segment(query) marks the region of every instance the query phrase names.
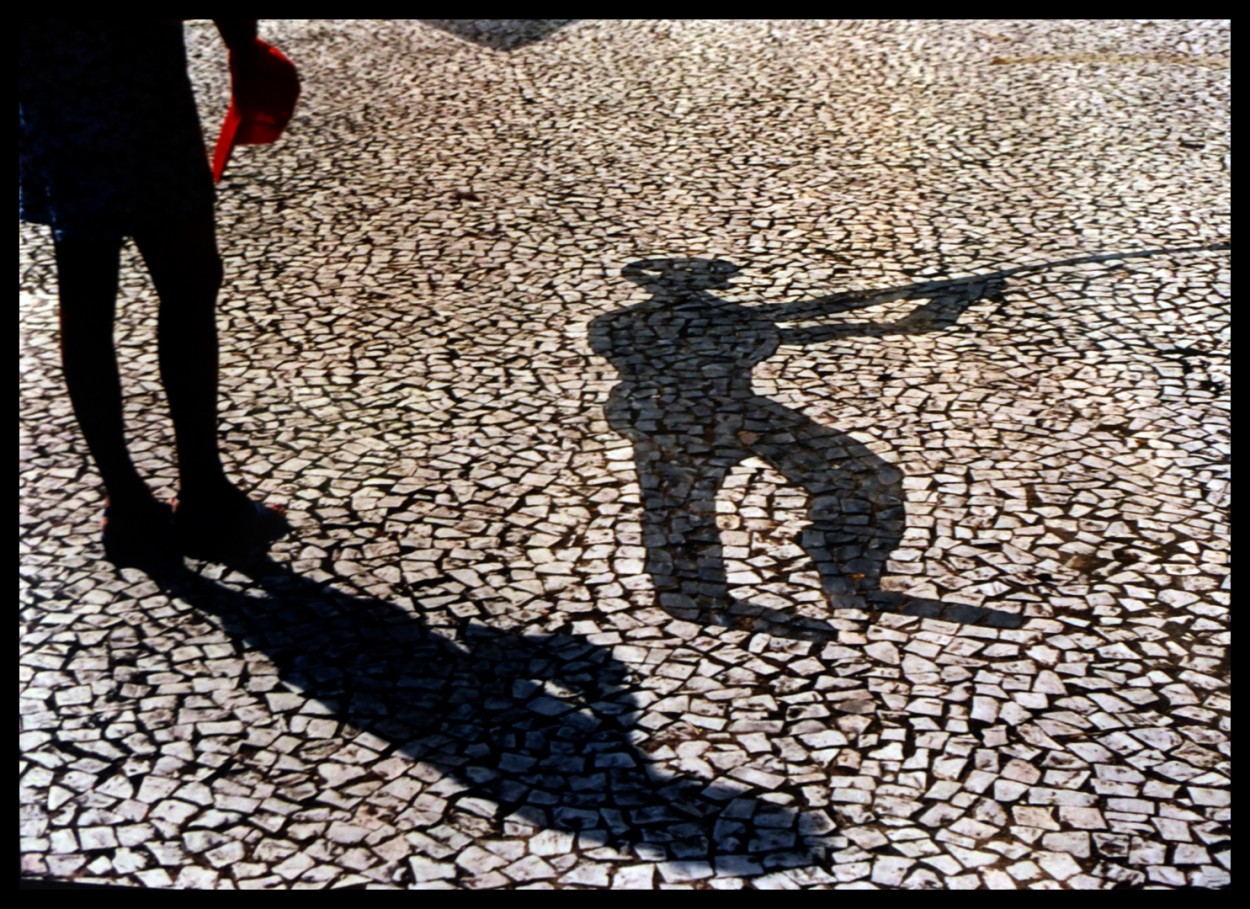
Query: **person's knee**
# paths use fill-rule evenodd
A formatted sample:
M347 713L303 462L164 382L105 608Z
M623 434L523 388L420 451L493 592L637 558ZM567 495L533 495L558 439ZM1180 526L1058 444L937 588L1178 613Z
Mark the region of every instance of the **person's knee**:
M90 237L66 237L56 239L55 254L59 298L62 311L111 321L118 280L120 241Z
M187 256L184 262L184 267L174 273L186 286L198 288L210 292L214 297L223 284L224 270L222 256L214 249L206 249Z
M209 222L175 226L163 231L149 226L135 233L136 243L146 263L161 301L192 298L215 300L223 281L223 264L213 233L213 224Z
M220 256L215 253L207 253L193 257L184 257L176 268L164 269L153 273L153 279L161 304L162 317L191 317L213 310L223 281L223 266Z
M203 272L204 286L211 289L212 296L215 298L224 281L224 268L222 258L215 250L211 254L206 256L203 266Z

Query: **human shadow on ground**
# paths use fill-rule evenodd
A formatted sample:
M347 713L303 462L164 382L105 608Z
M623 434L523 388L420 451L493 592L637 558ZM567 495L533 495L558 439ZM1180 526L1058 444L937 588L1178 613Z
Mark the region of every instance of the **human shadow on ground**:
M165 592L214 617L239 645L268 655L285 683L321 704L349 727L381 737L404 755L456 778L474 796L497 805L493 820L502 831L504 818L517 817L539 828L576 832L583 846L607 845L646 859L714 862L717 872L740 873L809 864L813 857L797 832L797 814L740 787L659 772L632 741L633 723L642 709L626 668L606 649L567 631L531 637L469 623L454 640L393 603L349 594L299 576L266 558L232 566L252 580L239 591L201 576L180 563L146 569Z
M543 40L565 26L578 20L572 19L422 19L422 23L442 30L461 38L497 51L512 51Z
M649 300L597 317L590 325L591 348L611 362L621 376L604 409L611 427L631 440L643 499L646 564L661 606L673 616L706 624L745 625L783 637L831 638L838 632L825 622L739 600L730 594L716 509L716 497L731 468L751 457L761 458L809 495L808 520L797 541L816 569L830 607L892 611L1002 627L1019 627L1023 618L1016 613L941 602L881 590L880 583L887 559L900 541L906 524L901 472L851 436L753 391L751 370L785 344L805 344L839 337L923 334L948 328L972 302L999 297L1002 279L990 275L954 282L922 284L873 293L845 293L799 303L747 306L722 299L711 292L728 287L739 267L717 259L654 259L630 263L621 273L653 294ZM903 299L921 299L925 302L897 321L782 327L782 323L809 320Z
M1227 249L1219 245L1097 255L1005 269L956 280L934 281L875 291L845 292L810 300L748 306L722 299L712 292L727 288L739 267L719 259L658 258L627 264L621 275L651 292L648 300L597 317L588 328L591 348L615 366L620 378L604 408L610 426L631 441L642 495L646 564L661 607L676 617L706 624L747 626L779 636L821 640L836 637L837 631L826 622L739 600L730 594L715 499L731 469L751 456L760 458L809 495L808 522L797 542L818 572L830 609L851 608L894 612L997 627L1021 627L1022 613L933 600L880 589L888 558L902 539L906 520L901 471L851 436L753 391L752 369L785 345L804 345L838 338L912 336L948 329L976 301L1000 301L1006 277L1058 267L1172 253ZM892 321L815 321L886 303L918 300L911 312Z

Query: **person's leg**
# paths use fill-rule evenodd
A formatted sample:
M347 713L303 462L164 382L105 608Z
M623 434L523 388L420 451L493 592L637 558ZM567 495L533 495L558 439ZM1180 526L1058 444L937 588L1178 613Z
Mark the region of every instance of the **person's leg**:
M820 574L823 589L833 606L863 606L863 595L878 592L887 561L901 539L906 524L900 471L849 435L816 423L803 414L762 398L756 408L756 415L771 427L751 449L770 463L791 483L809 493L808 523L797 540Z
M729 605L728 588L721 537L716 514L716 495L726 475L738 459L738 451L715 450L690 435L679 439L686 444L666 445L664 435L656 440L659 444L635 443L635 454L644 507L643 538L647 551L646 569L653 579L659 605L678 618L706 623L715 621Z
M211 212L202 217L138 230L133 235L151 275L160 300L158 323L159 364L173 420L181 484L180 499L185 502L209 501L235 492L226 478L219 453L217 433L218 347L215 306L222 279L222 269Z
M210 211L199 217L138 230L133 234L150 272L160 300L158 323L159 363L174 426L180 478L177 520L185 553L210 558L252 549L282 536L291 529L280 509L257 505L227 479L219 453L217 404L219 353L215 306L222 281L222 264L216 245L215 228Z
M157 505L132 463L125 440L119 371L113 340L113 324L116 305L121 238L78 236L55 240L63 371L74 412L90 452L106 488L112 520L151 516Z

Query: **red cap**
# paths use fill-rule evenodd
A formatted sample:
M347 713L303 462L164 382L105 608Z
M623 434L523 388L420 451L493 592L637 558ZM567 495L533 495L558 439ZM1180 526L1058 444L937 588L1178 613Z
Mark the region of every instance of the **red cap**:
M212 169L215 182L219 182L235 145L272 143L280 137L291 117L300 91L300 84L296 69L288 58L275 48L257 39L254 79L248 79L247 101L245 105L239 105L233 95L212 157Z

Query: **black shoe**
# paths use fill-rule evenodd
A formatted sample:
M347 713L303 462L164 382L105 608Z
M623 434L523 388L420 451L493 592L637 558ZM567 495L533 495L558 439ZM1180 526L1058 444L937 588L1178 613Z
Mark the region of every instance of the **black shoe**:
M173 509L167 504L155 504L143 512L121 511L110 505L105 510L102 540L105 559L118 568L144 568L168 563L179 558L173 530Z
M238 507L229 507L227 512L179 503L174 509L173 523L178 546L183 554L189 557L211 561L227 561L259 555L272 543L290 533L292 528L282 509L243 499Z

